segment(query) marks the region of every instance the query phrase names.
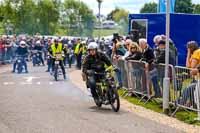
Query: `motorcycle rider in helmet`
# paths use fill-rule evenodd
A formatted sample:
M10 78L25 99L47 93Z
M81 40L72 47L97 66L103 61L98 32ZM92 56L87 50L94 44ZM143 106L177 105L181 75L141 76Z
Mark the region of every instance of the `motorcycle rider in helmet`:
M89 75L91 71L91 70L96 72L99 73L105 72L106 68L105 69L105 65L109 67L107 68L112 68L112 64L108 57L103 53L98 51L97 48L98 48L97 43L93 42L91 42L88 46L87 51L88 49L88 54L85 58L82 65L83 65L82 74L83 78L86 82L87 87L90 88L92 95L94 98L98 98L98 96L96 92L96 81L101 81L102 77L100 76L95 76L94 79L87 79L87 75Z
M17 47L16 54L18 56L22 56L23 57L23 61L22 59L25 68L25 72L28 73L27 65L25 57L28 53L28 49L26 45L26 42L25 41L21 41L18 48ZM13 65L13 71L11 72L15 73L15 69L16 69L17 62L15 61Z
M66 54L67 52L67 50L63 47L62 43L59 43L59 40L57 38L54 40L54 44L52 44L50 49L49 50L50 55L53 57L55 57L55 54L57 53L64 54L62 53ZM64 65L63 61L63 57L59 62L59 64L62 70L64 79L66 79L66 74ZM54 71L55 61L56 60L52 58L52 71Z
M36 41L35 46L33 49L34 50L40 51L39 52L39 56L41 63L42 61L43 66L45 66L44 61L42 55L43 45L42 47L41 43L40 40Z

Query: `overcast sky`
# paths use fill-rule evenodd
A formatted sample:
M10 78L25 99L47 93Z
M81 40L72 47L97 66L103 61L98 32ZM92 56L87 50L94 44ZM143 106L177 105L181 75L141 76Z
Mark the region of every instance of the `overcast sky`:
M159 0L103 0L102 7L102 11L101 9L102 14L106 15L112 11L115 7L125 8L126 9L131 13L139 13L139 11L144 4L148 2L156 2ZM97 14L98 12L98 5L96 1L97 0L80 0L86 3L92 10L93 8L94 13ZM192 3L198 4L196 3L200 4L200 0L191 0L194 2Z

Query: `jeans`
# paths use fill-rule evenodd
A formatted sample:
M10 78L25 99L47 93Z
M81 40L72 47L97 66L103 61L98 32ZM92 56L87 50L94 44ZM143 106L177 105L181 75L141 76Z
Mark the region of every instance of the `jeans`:
M197 83L193 83L191 84L184 89L182 93L182 96L180 97L182 97L179 102L181 102L178 104L185 105L188 99L189 99L191 104L194 105L194 94L195 88Z
M96 83L95 76L90 76L87 81L87 85L90 89L93 97L95 98L99 97L98 96L96 92Z
M153 86L154 91L155 93L155 97L162 97L161 93L161 89L158 81L159 76L158 78L158 73L157 69L154 68L151 72L150 70L150 76ZM163 80L161 76L160 79L161 84L160 82L161 86L163 83L162 84Z
M122 87L122 77L121 70L117 69L116 74L118 81L120 87Z
M81 65L82 61L81 63L82 58L82 54L78 54L76 57L77 61L77 68L80 69L81 69Z

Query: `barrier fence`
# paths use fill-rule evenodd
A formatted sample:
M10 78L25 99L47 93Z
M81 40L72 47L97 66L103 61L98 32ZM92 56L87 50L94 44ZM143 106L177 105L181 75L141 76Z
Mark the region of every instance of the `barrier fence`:
M163 93L163 80L165 72L165 64L157 64L149 65L144 62L136 61L119 61L121 62L116 62L114 63L120 70L121 75L117 74L118 79L120 79L119 75L123 79L122 82L123 86L125 90L124 94L121 96L125 97L129 95L133 95L139 97L141 103L141 100L145 100L145 104L151 100L156 100L154 99L158 98L162 100ZM200 121L200 77L199 75L195 76L190 75L191 69L185 67L175 66L169 65L170 90L169 91L170 95L169 100L170 98L170 104L174 106L176 109L172 115L176 115L174 114L181 108L194 111L198 113L198 118Z

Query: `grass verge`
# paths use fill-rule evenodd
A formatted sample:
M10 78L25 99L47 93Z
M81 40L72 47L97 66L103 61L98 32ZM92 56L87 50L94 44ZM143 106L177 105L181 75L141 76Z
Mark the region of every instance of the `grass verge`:
M184 110L181 109L181 110L176 113L175 118L177 118L179 120L189 124L192 124L200 126L200 121L198 121L196 120L197 116L197 113L192 111L188 111L188 112ZM131 103L135 105L141 106L147 109L149 109L159 113L162 113L162 108L160 107L159 106L158 102L153 102L151 101L145 104L145 102L141 101L140 103L140 99L136 97L132 97L128 96L124 98L126 100ZM122 95L124 92L124 90L120 90L118 91L120 96L122 96ZM175 110L173 109L169 110L172 112ZM161 101L160 102L161 104Z
M117 33L118 31L118 29L101 29L100 34L100 36L106 36L113 35L113 33ZM98 37L99 33L99 30L98 29L94 29L93 34L94 37Z

